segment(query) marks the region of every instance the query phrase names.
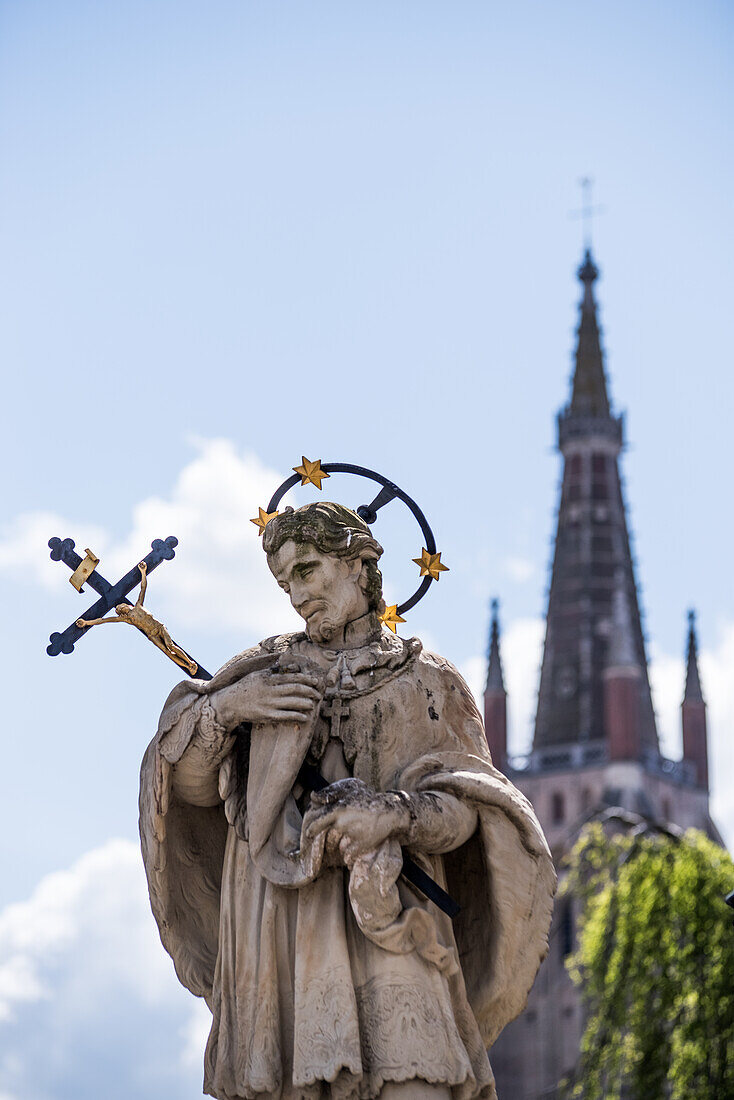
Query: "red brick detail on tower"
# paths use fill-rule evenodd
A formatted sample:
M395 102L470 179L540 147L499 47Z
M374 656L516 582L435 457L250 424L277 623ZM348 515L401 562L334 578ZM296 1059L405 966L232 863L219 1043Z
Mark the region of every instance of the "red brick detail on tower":
M506 693L487 691L484 697L484 715L486 736L491 756L495 767L504 772L506 768L507 754L507 718Z
M604 678L604 722L610 760L638 760L641 754L640 731L640 698L641 676L639 668L623 667L605 669Z
M697 786L707 791L709 787L708 764L706 704L702 701L683 702L681 709L682 715L683 749L684 759L693 763L696 769Z

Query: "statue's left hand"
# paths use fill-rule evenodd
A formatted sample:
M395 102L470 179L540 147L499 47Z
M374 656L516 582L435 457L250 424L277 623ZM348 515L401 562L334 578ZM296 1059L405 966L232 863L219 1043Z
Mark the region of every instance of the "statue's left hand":
M314 792L311 797L312 805L304 817L301 836L312 842L320 833L326 833L327 852L337 850L345 864L350 867L358 856L375 849L393 835L402 840L407 837L411 822L408 797L394 792L376 792L360 780L349 778L340 780L319 792Z

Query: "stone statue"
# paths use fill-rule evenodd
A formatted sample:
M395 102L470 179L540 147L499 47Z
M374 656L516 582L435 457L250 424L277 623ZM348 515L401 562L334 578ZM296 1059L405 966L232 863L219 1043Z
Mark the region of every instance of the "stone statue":
M381 548L359 516L339 504L319 503L281 513L266 525L262 540L270 571L305 621L305 632L270 638L231 660L210 681L188 680L172 690L143 763L141 781L141 837L153 911L181 983L208 1003L214 1017L205 1055L204 1093L222 1100L373 1100L465 1100L496 1097L487 1051L505 1024L521 1011L547 945L555 875L546 842L529 802L491 763L479 713L466 683L446 660L423 650L418 639L403 640L382 627ZM401 876L401 845L462 906L454 922ZM297 779L304 760L318 767L330 786L310 795Z

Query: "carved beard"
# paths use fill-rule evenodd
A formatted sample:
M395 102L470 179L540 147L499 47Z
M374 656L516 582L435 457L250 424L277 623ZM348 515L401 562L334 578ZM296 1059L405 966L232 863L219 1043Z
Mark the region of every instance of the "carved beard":
M333 637L337 629L337 625L328 617L324 617L313 629L309 628L309 633L312 639L317 642L329 642Z
M324 608L320 618L312 624L308 624L308 633L311 640L320 643L328 643L332 639L339 628L339 624L336 623L328 608ZM320 614L317 612L315 618Z
M335 632L336 626L329 611L328 604L323 600L317 600L308 617L304 616L308 637L317 643L329 641Z
M327 644L356 617L362 616L363 610L354 607L355 602L354 598L342 600L337 599L333 601L323 598L317 599L317 606L306 621L309 639L318 644ZM363 586L359 584L359 593L363 592Z

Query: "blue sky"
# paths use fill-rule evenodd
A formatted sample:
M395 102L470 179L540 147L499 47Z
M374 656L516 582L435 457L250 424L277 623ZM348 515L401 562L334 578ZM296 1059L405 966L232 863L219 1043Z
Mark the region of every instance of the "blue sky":
M554 450L554 416L567 397L579 287L573 276L581 253L578 177L592 175L603 212L593 224L601 318L614 405L627 413L628 450L623 460L662 734L674 754L686 608L698 607L714 760L715 810L731 840L734 822L725 794L732 777L734 598L731 580L731 417L734 401L730 348L732 195L732 13L725 3L402 3L46 3L0 4L0 348L5 374L1 447L6 473L0 542L4 667L14 687L7 695L3 802L0 988L0 1098L99 1096L101 1076L80 1085L73 1060L85 1058L119 1083L119 1096L197 1096L201 1018L161 957L159 985L145 985L157 953L134 858L138 765L176 671L130 630L92 634L71 657L47 658L45 641L87 607L68 585L66 568L46 562L48 537L70 535L102 556L101 572L115 580L160 536L179 535L180 552L151 579L149 604L210 669L258 637L291 627L289 609L270 581L249 517L302 455L371 465L399 482L424 507L450 570L406 625L480 683L490 595L501 596L514 746L524 748L530 735L559 466ZM412 586L418 533L405 516L387 509L378 521L388 594L399 600ZM125 920L146 947L110 916L96 956L82 916L105 874L139 905ZM58 1038L63 1021L68 1064L40 1079L31 1036ZM125 1077L127 1060L109 1041L115 1028L132 1050L153 1034L146 1084ZM345 503L362 503L361 486L336 477L324 486ZM127 986L99 963L101 956L129 958ZM117 1015L89 1012L116 989ZM27 927L48 929L36 942L24 935Z

